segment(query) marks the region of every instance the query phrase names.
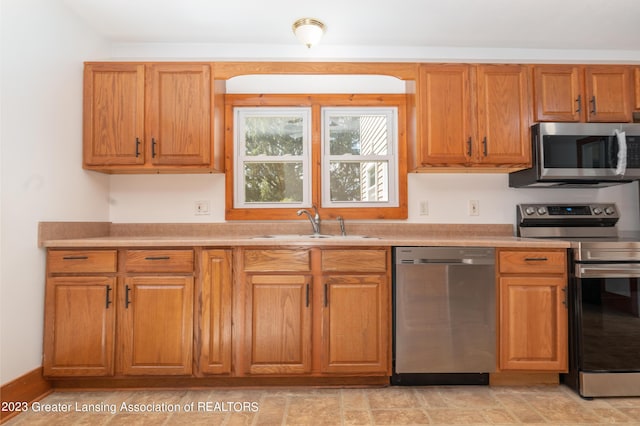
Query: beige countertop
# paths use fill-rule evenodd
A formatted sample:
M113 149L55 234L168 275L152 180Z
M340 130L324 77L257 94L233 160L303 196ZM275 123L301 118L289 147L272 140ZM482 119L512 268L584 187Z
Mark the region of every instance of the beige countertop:
M512 236L512 225L481 224L477 225L461 224L355 223L347 224L347 237L342 237L332 222L322 227L324 238L312 238L308 233L308 222L269 223L179 224L113 224L106 222L42 222L39 229L39 246L51 248L146 247L181 247L284 246L451 246L549 248L570 248L569 241L522 238Z

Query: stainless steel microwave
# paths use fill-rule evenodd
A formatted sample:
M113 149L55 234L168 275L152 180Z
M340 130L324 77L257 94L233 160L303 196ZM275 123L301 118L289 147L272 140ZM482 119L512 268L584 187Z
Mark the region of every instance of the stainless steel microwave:
M539 123L531 127L532 145L532 168L510 173L509 180L509 187L597 187L608 186L640 179L640 124L628 123Z

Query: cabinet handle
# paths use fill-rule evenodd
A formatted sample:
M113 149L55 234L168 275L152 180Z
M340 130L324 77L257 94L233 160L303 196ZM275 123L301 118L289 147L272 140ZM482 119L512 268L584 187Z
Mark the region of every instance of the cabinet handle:
M135 154L136 158L140 156L140 152L139 147L140 149L140 143L141 143L139 138L137 136L136 138L136 145Z
M564 293L564 301L563 299L562 303L567 309L568 305L567 292L567 288L566 286L562 288L562 292Z
M127 285L125 285L125 307L127 310L130 303L131 305L131 302L129 298L130 290L131 290L129 286Z
M152 138L152 158L155 158L156 156L156 147L157 143L155 139L156 138Z
M596 103L596 97L594 96L592 96L590 102L592 104L592 108L591 113L592 114L596 115L597 114Z
M549 259L546 257L528 257L523 260L527 261L546 261Z
M170 256L147 256L149 257L145 257L145 260L153 261L166 260L170 260Z
M110 296L110 294L112 290L111 286L106 286L106 308L107 310L112 302Z
M309 307L310 301L310 285L308 282L306 285L306 307Z
M467 141L467 153L468 157L471 157L472 155L472 139L470 136Z
M63 260L86 260L90 257L86 256L70 255L69 256L65 256L64 255Z
M577 113L581 112L581 95L578 95L577 100L576 98L577 108L575 112Z
M329 300L328 299L328 285L326 282L324 285L324 306L327 307L328 305Z
M483 154L485 158L488 154L487 142L487 138L486 135L483 139L482 143L483 147Z

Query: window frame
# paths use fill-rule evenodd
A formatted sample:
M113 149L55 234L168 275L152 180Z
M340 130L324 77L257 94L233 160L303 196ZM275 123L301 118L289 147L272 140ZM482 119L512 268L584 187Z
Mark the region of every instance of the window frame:
M236 170L242 170L247 163L289 163L302 162L303 174L302 202L292 202L270 203L269 202L255 203L247 202L245 198L245 177L243 173L240 179L234 176L234 206L243 209L298 208L305 208L311 206L311 139L311 108L291 107L271 107L267 109L252 107L236 107L234 111L234 127L240 130L234 134L234 144L236 154L234 158ZM286 156L282 157L265 155L251 156L245 155L243 149L246 145L246 141L243 136L247 117L257 117L278 117L287 116L298 117L302 119L302 144L302 154L298 156Z
M407 108L408 96L404 94L313 94L309 95L295 94L226 94L225 100L225 220L294 220L300 218L295 214L299 208L306 208L316 205L323 219L329 219L341 216L346 219L406 219L408 210L407 205L407 153L406 142L408 127ZM236 158L235 154L234 111L238 107L311 107L311 205L302 207L246 208L234 205ZM322 107L397 107L397 163L397 195L398 205L394 207L366 207L362 206L334 207L322 205L321 197L323 184L322 179Z
M326 208L388 208L397 207L399 203L398 196L398 179L397 172L398 166L394 159L398 150L398 136L399 132L397 108L392 106L386 107L377 106L373 107L366 106L352 107L331 107L323 106L321 109L322 113L321 156L321 181L322 189L321 198L322 206ZM372 154L368 155L331 155L330 150L328 130L329 123L327 117L333 112L337 115L354 115L372 114L383 115L387 117L387 124L390 130L387 139L387 154L383 155ZM373 165L377 162L387 162L387 172L390 180L386 189L388 201L358 201L354 202L344 201L331 201L330 170L332 161L337 162L366 162L371 163L367 168L367 182L369 178L369 172L371 168L377 171Z

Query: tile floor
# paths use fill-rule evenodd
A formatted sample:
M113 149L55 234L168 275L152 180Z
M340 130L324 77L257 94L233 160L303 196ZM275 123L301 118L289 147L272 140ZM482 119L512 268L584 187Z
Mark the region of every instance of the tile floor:
M640 425L640 398L601 398L588 401L582 399L563 385L528 387L448 386L424 387L393 387L370 389L316 389L202 390L92 392L55 392L31 407L30 411L12 419L5 425L180 425L361 425L497 425L525 424L534 425L595 425L612 424ZM70 412L48 412L44 411L65 408ZM147 407L156 408L156 412L140 412ZM93 412L81 412L90 408Z

